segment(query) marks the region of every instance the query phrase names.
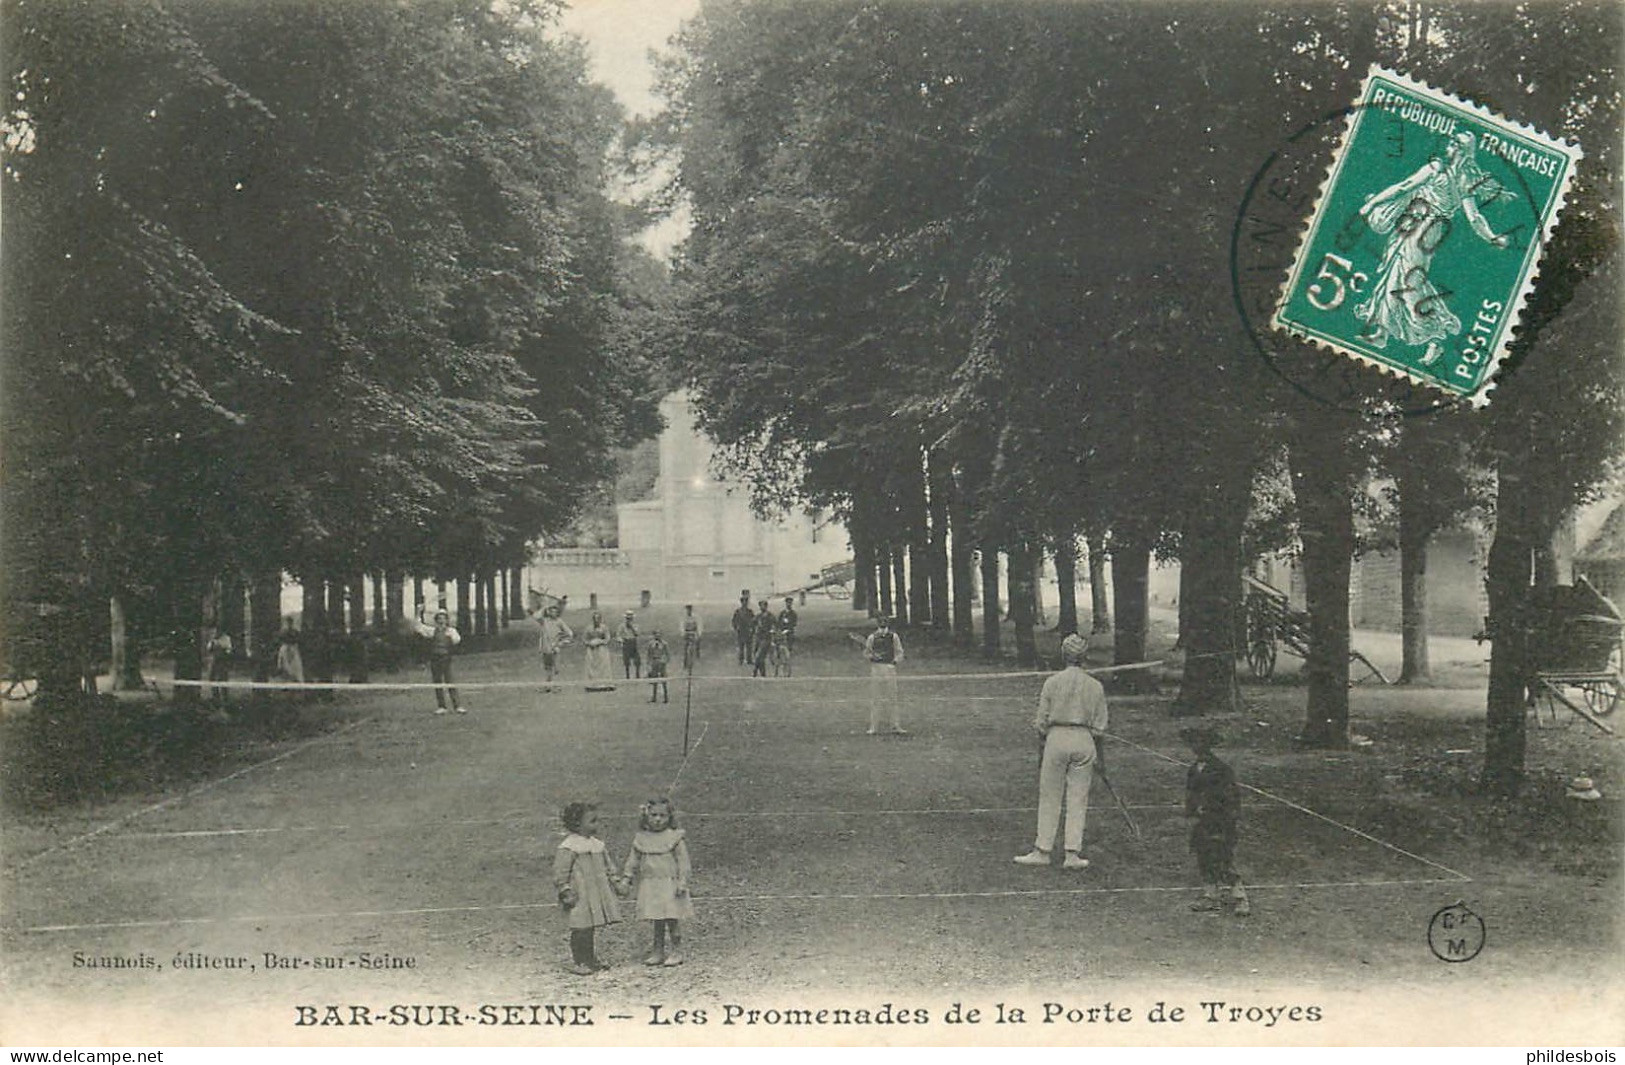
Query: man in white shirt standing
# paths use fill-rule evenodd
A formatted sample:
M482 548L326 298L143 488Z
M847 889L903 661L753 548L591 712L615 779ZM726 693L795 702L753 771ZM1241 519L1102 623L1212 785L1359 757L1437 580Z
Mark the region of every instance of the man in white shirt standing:
M906 735L906 730L900 726L899 715L900 711L897 686L897 667L904 658L904 650L900 637L891 630L889 618L883 615L877 619L877 629L864 641L864 653L870 664L871 713L867 735L878 735L883 704L887 709L890 717L892 735Z
M539 647L545 676L545 691L551 692L557 675L557 659L560 649L573 641L575 633L561 619L559 606L549 605L533 615L540 627Z
M1065 800L1064 869L1083 870L1090 864L1081 854L1088 799L1097 754L1095 738L1108 727L1107 703L1101 683L1082 669L1088 641L1076 634L1070 634L1062 642L1063 669L1045 680L1033 726L1043 738L1036 836L1032 851L1014 858L1016 864L1048 867Z

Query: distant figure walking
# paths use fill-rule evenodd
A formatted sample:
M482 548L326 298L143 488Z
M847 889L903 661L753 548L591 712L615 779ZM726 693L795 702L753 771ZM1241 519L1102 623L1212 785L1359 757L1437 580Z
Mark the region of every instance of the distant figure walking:
M592 612L590 624L583 634L583 643L586 650L585 672L586 690L591 692L612 691L616 688L611 679L611 667L608 649L610 633L603 623L601 612Z
M700 647L703 634L703 628L699 618L695 615L692 604L687 604L682 623L684 673L692 674L700 658Z
M870 718L867 735L879 734L883 709L889 715L892 734L903 735L907 733L900 723L900 711L897 683L897 666L903 661L904 653L901 638L891 630L889 618L883 615L876 620L877 628L864 642L864 654L870 665L870 693L871 703Z
M642 677L642 663L639 646L640 635L636 626L634 611L628 610L616 632L616 637L620 644L625 679L637 679Z
M669 703L669 685L666 679L671 655L670 648L665 642L659 630L653 630L647 649L648 655L648 669L647 676L651 681L651 703L655 703L657 694L662 695L662 702Z
M740 604L732 614L732 627L735 634L738 652L738 664L743 665L750 659L751 642L754 625L754 616L749 604L748 595L741 595Z
M214 626L205 647L205 655L206 675L211 682L227 682L230 678L230 661L234 646L230 634ZM215 684L211 689L211 699L218 704L224 704L228 698L228 688Z
M574 641L574 634L568 625L561 620L559 606L549 605L532 615L540 627L539 646L545 678L544 690L551 692L558 673L558 655L561 649Z
M769 607L768 600L760 600L759 611L756 615L751 636L751 648L752 676L765 677L777 622Z
M276 673L298 683L306 683L300 648L300 636L293 617L289 616L285 620L285 626L279 635L276 665Z
M461 642L459 631L451 625L449 612L444 607L434 612L432 625L426 624L422 616L423 610L421 606L414 625L416 633L430 641L429 668L432 683L436 685L434 690L437 707L434 713L438 715L447 713L448 706L458 714L466 713L466 709L461 705L456 688L451 686L453 682L451 665L453 649Z

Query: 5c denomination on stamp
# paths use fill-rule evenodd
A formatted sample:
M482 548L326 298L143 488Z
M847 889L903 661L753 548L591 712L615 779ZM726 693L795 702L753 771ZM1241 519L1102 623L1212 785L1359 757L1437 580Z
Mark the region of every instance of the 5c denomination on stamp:
M1581 149L1402 75L1373 67L1356 102L1271 321L1276 328L1449 395L1482 405L1533 283L1539 259L1563 205Z

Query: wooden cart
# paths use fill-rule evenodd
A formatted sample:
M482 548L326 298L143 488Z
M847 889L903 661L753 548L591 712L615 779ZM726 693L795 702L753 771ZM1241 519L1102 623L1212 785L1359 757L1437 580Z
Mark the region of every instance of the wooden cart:
M1625 656L1625 623L1615 606L1581 578L1574 586L1558 586L1543 593L1536 603L1535 622L1531 630L1532 676L1528 686L1528 702L1539 723L1543 710L1548 719L1556 721L1560 705L1608 733L1615 731L1601 719L1613 713L1620 703L1622 690L1622 660Z
M1243 575L1246 588L1247 663L1254 677L1267 680L1273 674L1279 650L1283 646L1296 657L1307 658L1309 651L1309 613L1292 609L1287 593L1249 575ZM1351 685L1374 677L1385 685L1389 680L1362 652L1350 650L1350 662L1361 664L1366 673L1349 681Z

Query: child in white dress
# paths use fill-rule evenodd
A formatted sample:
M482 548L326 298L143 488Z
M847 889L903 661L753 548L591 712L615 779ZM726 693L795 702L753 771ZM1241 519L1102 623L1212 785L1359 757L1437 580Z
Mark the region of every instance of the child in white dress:
M637 918L653 921L653 950L645 959L646 965L676 966L682 964L679 920L692 919L694 910L689 892L690 860L683 830L677 827L674 806L668 798L655 798L640 806L640 826L623 872L623 878L636 884Z
M553 870L553 877L559 902L565 911L569 928L574 974L588 975L609 967L596 956L594 944L595 928L621 921L619 905L609 877L612 863L604 843L597 837L598 817L596 807L591 803L573 802L562 809L561 818L568 833L557 849Z

